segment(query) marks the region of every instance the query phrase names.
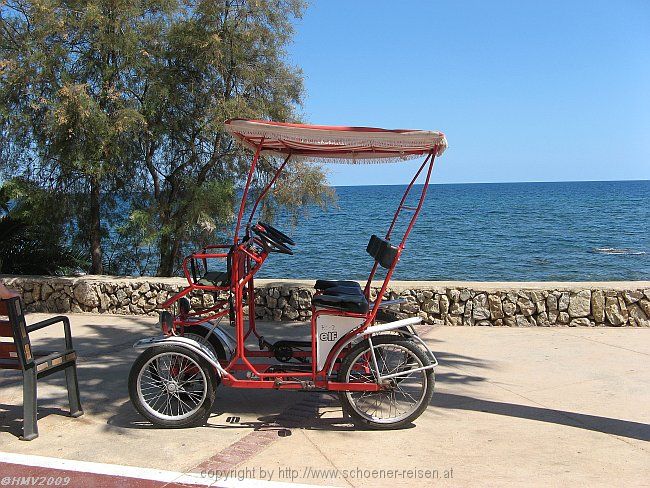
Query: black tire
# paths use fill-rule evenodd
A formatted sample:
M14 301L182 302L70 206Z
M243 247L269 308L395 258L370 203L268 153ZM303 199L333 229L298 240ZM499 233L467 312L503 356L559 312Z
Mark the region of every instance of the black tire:
M359 399L364 399L358 392L339 392L339 397L343 409L357 424L368 428L382 430L398 429L409 425L423 413L429 405L434 391L435 379L433 369L428 369L415 374L422 378L422 392L415 407L410 411L401 416L397 416L394 420L389 419L373 419L357 410L357 402L354 395ZM431 363L426 353L417 344L398 335L384 335L373 337L373 345L381 350L382 346L400 350L409 358L403 365L414 367L429 366ZM352 367L370 347L367 338L354 346L343 359L338 374L338 382L347 382L353 378ZM395 382L395 387L405 386L403 377L396 377ZM365 394L365 399L373 395L388 395L388 392L379 392L375 394Z
M212 365L196 353L184 347L176 345L159 345L147 349L140 354L132 366L129 376L129 395L132 403L138 412L156 426L166 428L183 428L205 424L211 412L215 399L218 382L217 375ZM166 376L157 372L153 373L151 368L155 361L161 362L166 357L173 361L178 361L179 367L186 368L171 380L178 382L186 369L190 375L195 369L196 380L189 379L184 383L191 383L200 384L200 390L194 391L176 390L171 394L171 398L178 406L178 415L167 415L161 412L156 412L156 404L157 400L153 400L153 395L157 394L170 396L169 391L161 385L141 387L147 373L154 383L160 383ZM180 410L183 404L187 406L190 401L188 411L181 415ZM158 387L159 391L148 392L144 390ZM173 414L173 405L170 404L170 413ZM145 395L152 395L148 400ZM171 361L168 368L172 368Z

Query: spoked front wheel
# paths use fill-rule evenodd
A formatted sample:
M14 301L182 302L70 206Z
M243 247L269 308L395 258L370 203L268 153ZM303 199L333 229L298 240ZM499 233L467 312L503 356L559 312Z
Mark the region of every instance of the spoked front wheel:
M216 374L212 366L201 357L192 351L177 345L164 345L147 349L136 359L129 376L129 393L132 402L140 414L157 426L169 428L180 428L203 424L209 416L215 397L217 382Z
M411 341L392 335L373 337L374 353L374 360L369 341L365 340L353 347L343 360L339 372L338 381L348 383L377 383L375 358L380 375L390 377L379 381L383 388L379 391L355 391L339 392L342 408L357 422L375 429L394 429L409 424L421 415L428 405L433 395L434 383L434 374L432 369L418 369L431 365L430 360L424 351Z

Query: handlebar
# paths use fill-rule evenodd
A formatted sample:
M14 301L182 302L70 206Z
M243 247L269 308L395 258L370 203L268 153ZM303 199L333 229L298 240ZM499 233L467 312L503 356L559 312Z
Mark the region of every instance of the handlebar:
M267 224L262 222L259 222L250 228L260 239L265 246L269 247L271 251L279 252L285 254L293 255L293 251L286 244L295 245L295 242L290 238L280 231Z
M271 234L275 238L283 243L288 245L295 246L295 242L288 236L274 227L267 223L259 221L258 224L265 228L267 232Z
M277 252L285 254L294 255L293 251L287 246L296 244L289 236L265 222L259 222L251 227L247 226L247 238L248 242L241 242L243 251L251 258L261 264L264 258L260 257L254 246L261 246L265 252ZM186 278L191 285L197 285L199 277L197 271L197 267L199 260L203 262L204 269L207 270L207 260L212 259L228 259L229 252L218 252L218 250L231 249L231 245L220 245L208 245L202 248L202 252L197 252L185 257L182 264L183 272ZM249 230L256 235L252 236L249 232Z

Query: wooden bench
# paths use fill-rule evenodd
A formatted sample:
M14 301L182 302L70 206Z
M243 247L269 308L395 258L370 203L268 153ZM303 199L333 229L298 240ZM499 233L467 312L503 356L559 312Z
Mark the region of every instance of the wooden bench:
M32 440L38 437L37 418L37 380L62 370L65 372L70 410L70 416L77 417L83 415L79 394L76 367L76 353L73 348L69 318L63 316L58 316L30 325L26 324L23 305L20 298L13 298L0 301L0 369L8 369L23 370L23 403L24 415L22 440ZM65 347L63 351L43 354L34 353L29 336L30 333L57 323L62 323L65 337Z

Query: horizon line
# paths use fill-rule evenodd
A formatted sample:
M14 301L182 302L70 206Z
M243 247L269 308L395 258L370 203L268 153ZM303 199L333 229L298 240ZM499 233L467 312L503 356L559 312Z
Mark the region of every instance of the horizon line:
M430 185L479 185L502 184L516 184L529 183L533 184L550 183L604 183L627 182L650 182L650 179L622 179L620 180L559 180L537 181L513 181L491 182L451 182L437 183L431 182ZM335 188L342 187L384 186L407 186L409 183L389 184L376 183L374 184L330 184L330 186ZM422 183L417 183L414 185L422 185Z

